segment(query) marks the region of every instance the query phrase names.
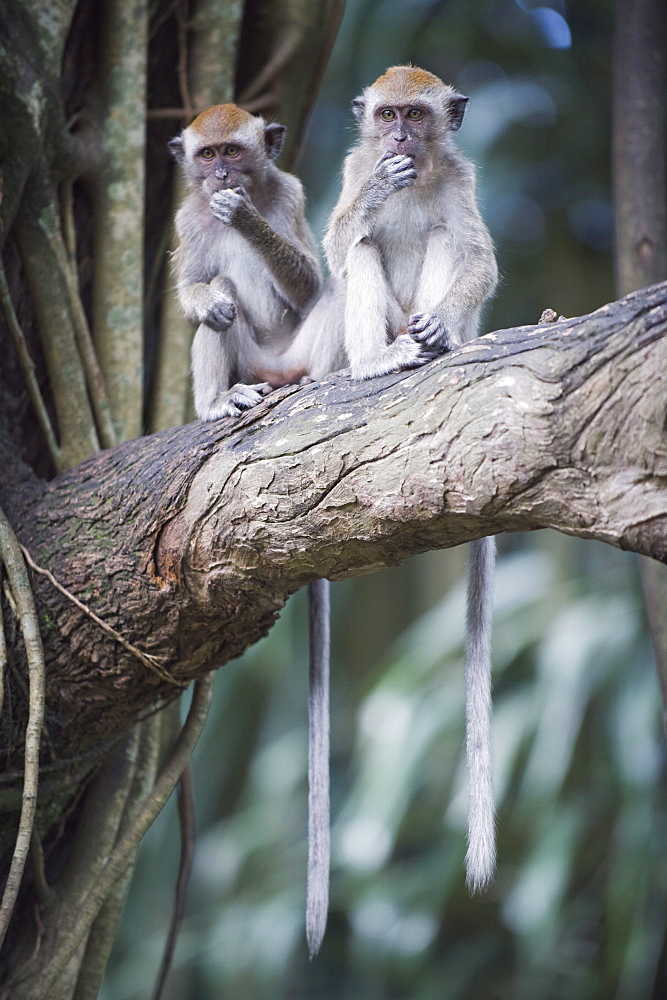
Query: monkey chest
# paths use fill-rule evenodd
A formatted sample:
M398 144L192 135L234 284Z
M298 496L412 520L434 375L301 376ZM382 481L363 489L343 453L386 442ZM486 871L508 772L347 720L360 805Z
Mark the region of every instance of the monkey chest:
M258 331L272 329L278 321L283 322L287 303L266 262L244 237L230 229L222 235L217 251L209 262L210 275L221 274L232 282L236 291L238 303L254 328Z
M415 227L401 227L397 229L393 224L378 228L373 239L380 251L387 281L395 297L404 310L408 311L413 307L418 291L428 240L427 232Z

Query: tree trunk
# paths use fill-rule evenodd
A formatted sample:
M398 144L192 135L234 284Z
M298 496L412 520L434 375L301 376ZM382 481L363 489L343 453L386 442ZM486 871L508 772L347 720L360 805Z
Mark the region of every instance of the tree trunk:
M665 279L667 275L667 198L665 188L665 142L667 14L662 0L617 0L613 66L614 72L612 165L614 185L616 294L621 295ZM665 620L667 605L667 570L651 561L641 558L640 568L663 705L663 726L667 735L667 626Z
M659 378L667 352L667 283L631 295L582 318L492 333L418 370L359 383L340 373L320 384L280 389L240 420L190 424L99 453L30 496L12 496L6 481L2 501L33 560L136 649L157 659L147 662L107 632L48 579L33 572L48 669L45 762L56 775L110 745L140 717L177 694L181 685L229 661L266 633L290 594L316 577L345 578L397 563L417 552L456 545L484 535L548 527L630 549L663 561L667 559L667 492L665 488L665 393ZM20 778L20 745L13 745L1 786L7 789ZM49 780L39 791L49 796Z

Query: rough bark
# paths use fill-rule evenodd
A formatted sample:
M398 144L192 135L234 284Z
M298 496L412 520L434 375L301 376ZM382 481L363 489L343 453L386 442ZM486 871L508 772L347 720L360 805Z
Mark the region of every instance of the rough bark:
M142 433L143 357L143 290L145 147L149 4L144 0L127 0L104 5L99 53L99 91L92 100L100 127L101 166L90 177L94 226L93 251L94 262L92 324L95 344L116 424L116 440L126 440Z
M667 278L667 200L665 184L666 137L665 132L667 101L665 86L667 67L665 44L667 40L667 12L660 0L644 0L640 4L629 0L617 0L615 12L612 161L615 221L616 294L621 295ZM665 619L667 604L667 569L651 560L640 559L640 569L663 706L663 725L667 734L667 625Z
M34 559L129 642L155 657L178 682L186 682L230 660L267 632L289 595L315 577L343 578L392 565L419 551L456 545L486 534L550 527L667 560L667 508L664 386L655 373L664 370L667 350L667 285L662 283L578 319L493 333L419 370L359 383L343 372L319 384L281 389L241 420L190 424L99 453L29 497L1 497L19 537ZM177 692L42 577L33 574L48 666L45 762L60 773L117 738L132 722ZM20 767L20 740L6 744L6 789Z
M667 200L665 196L665 93L667 14L661 0L617 0L613 68L614 73L612 155L616 228L616 293L621 295L667 277Z
M321 0L316 4L303 0L246 0L240 50L244 56L237 63L237 95L239 102L253 112L277 117L287 128L286 142L281 153L281 167L292 170L297 159L307 118L318 90L338 31L344 8L344 0Z

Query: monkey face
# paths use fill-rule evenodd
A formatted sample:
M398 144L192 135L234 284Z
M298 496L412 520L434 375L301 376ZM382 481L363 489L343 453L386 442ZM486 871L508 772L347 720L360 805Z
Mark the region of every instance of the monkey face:
M395 154L402 154L410 157L417 168L425 161L429 144L432 139L432 112L426 105L420 104L401 105L393 104L389 105L381 104L376 107L373 114L373 120L376 132L385 151Z
M358 97L352 103L352 109L359 125L362 141L371 140L375 154L403 154L410 158L418 172L417 185L425 180L441 149L448 144L449 134L458 130L462 121L467 99L428 71L409 66L391 67Z
M248 147L231 140L220 144L204 146L194 153L192 162L194 175L201 184L206 195L210 196L218 191L231 188L242 187L247 189L252 186L252 179L257 176L257 167L256 158Z
M181 166L190 184L208 199L219 190L241 187L248 191L254 186L261 188L265 183L267 171L280 152L286 128L278 123L265 123L263 118L254 116L234 104L214 105L203 112L186 128L168 143L170 151Z

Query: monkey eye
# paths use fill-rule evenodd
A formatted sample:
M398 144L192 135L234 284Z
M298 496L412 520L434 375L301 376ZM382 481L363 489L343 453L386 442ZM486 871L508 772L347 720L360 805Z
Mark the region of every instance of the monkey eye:
M406 117L411 120L415 121L420 120L423 116L423 111L418 108L410 108L407 113Z
M383 120L387 121L391 121L396 118L396 113L390 108L386 108L381 111L381 116Z
M200 156L205 160L210 160L214 159L216 154L214 149L210 147L206 147L200 151Z
M238 156L240 152L240 148L237 145L231 144L225 148L225 155L230 157L234 157Z

